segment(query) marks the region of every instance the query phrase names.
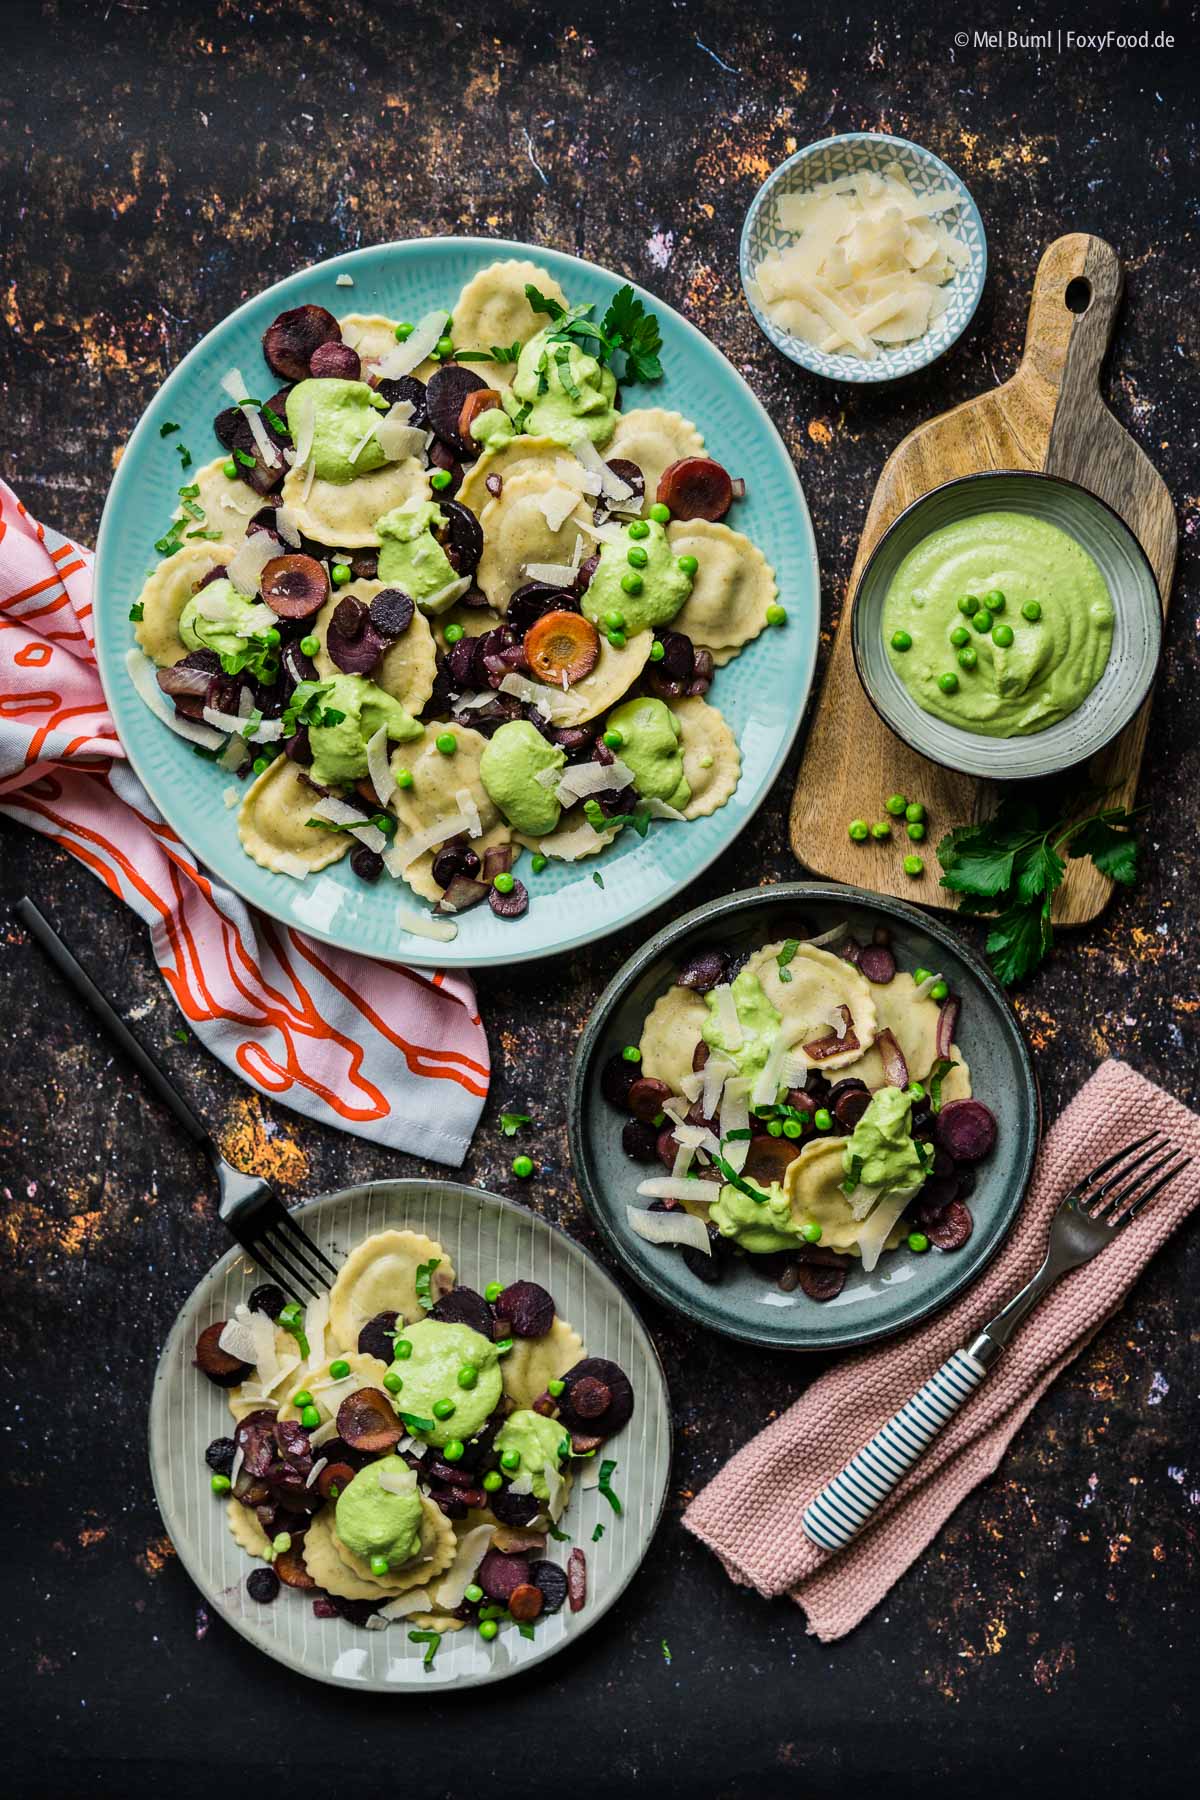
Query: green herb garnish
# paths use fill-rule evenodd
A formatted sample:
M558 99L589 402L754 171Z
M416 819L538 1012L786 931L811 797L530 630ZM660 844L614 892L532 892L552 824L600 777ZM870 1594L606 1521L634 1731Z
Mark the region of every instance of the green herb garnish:
M1040 964L1054 942L1051 915L1053 896L1065 876L1066 858L1091 857L1098 871L1125 887L1136 884L1140 849L1130 830L1136 816L1122 807L1103 808L1082 818L1071 819L1052 795L1039 800L1005 799L991 820L955 829L940 842L936 850L943 870L941 885L959 896L960 909L973 914L998 914L985 944L997 979L1007 987L1022 981Z
M651 814L644 808L630 814L619 814L607 816L597 800L590 799L584 802L584 813L588 821L596 831L614 830L621 827L630 826L636 831L638 836L644 838L649 828Z
M185 521L181 518L172 521L165 534L154 542L154 548L161 556L168 557L176 553L181 548Z
M598 872L594 872L592 876L593 883L603 891L605 884L602 875Z
M927 1089L930 1099L931 1109L935 1114L940 1112L942 1103L941 1097L943 1080L955 1065L950 1059L941 1059L936 1062L927 1078Z
M183 471L192 466L192 458L189 449L180 442L175 447L180 458L181 468Z
M789 938L782 946L777 958L777 964L780 982L789 983L794 979L789 966L800 946L800 939Z
M165 421L161 424L159 430L160 438L165 438L181 428L178 422Z
M198 483L191 483L180 487L177 491L182 498L189 498L194 499L199 496L200 490Z
M201 540L220 541L222 534L219 530L211 529L199 529L190 531L185 534L188 540Z
M298 1303L292 1301L281 1310L276 1322L279 1326L295 1338L302 1357L306 1362L310 1354L310 1346L303 1329L304 1317L302 1310Z
M518 1622L518 1628L520 1635L524 1638L532 1640L535 1636L535 1628L532 1622L524 1621Z
M500 1116L500 1124L503 1135L507 1137L513 1137L522 1126L532 1123L531 1116L514 1112L502 1112Z
M232 453L235 460L243 466L250 468L256 467L256 462L255 458L239 448L235 448Z
M455 361L491 361L501 364L515 364L519 359L523 345L518 341L509 346L492 345L486 349L455 349Z
M578 400L581 396L581 391L572 373L570 366L570 345L562 345L555 351L555 362L559 372L559 380L562 387L571 399Z
M276 433L290 439L291 433L286 421L282 418L266 403L261 408L261 415Z
M664 1638L661 1642L661 1650L663 1658L668 1666L673 1662L672 1654L667 1640Z
M560 1529L555 1525L551 1524L548 1528L548 1535L556 1541L563 1542L569 1541L569 1533Z
M435 1420L424 1418L418 1415L405 1412L399 1412L398 1416L409 1431L414 1435L431 1431L434 1427Z
M418 1267L415 1277L415 1288L417 1300L423 1310L429 1311L435 1303L431 1290L431 1278L442 1259L436 1256Z
M759 1192L744 1179L720 1153L712 1153L712 1159L722 1176L723 1181L759 1204L765 1204L768 1196ZM721 1139L722 1146L735 1134L729 1134Z
M600 362L613 367L619 378L653 382L661 379L663 372L659 354L663 342L656 315L647 312L629 284L623 285L613 297L599 326L593 321L594 306L584 305L565 308L556 300L543 294L531 283L524 289L532 310L548 315L554 328L548 333L548 343L577 343Z
M144 603L139 601L135 603L130 607L128 616L131 621L135 622L139 622L143 619L144 613Z
M413 1629L408 1633L409 1641L413 1643L423 1643L428 1646L422 1659L424 1668L429 1669L433 1667L437 1652L440 1645L442 1633L431 1630L419 1630Z
M617 1460L609 1459L600 1464L598 1485L599 1491L608 1501L615 1513L619 1516L623 1511L622 1503L611 1487L611 1479L618 1466Z
M860 1183L864 1159L858 1155L852 1155L849 1170L844 1180L839 1184L841 1192L848 1197L855 1192Z
M190 498L184 498L181 502L181 509L185 516L194 522L202 522L205 518L205 510Z
M603 1522L598 1522L593 1531L591 1541L594 1543L599 1541L604 1537L605 1528Z
M723 1142L736 1141L750 1141L753 1135L751 1128L747 1127L726 1132ZM769 1110L774 1113L774 1107Z

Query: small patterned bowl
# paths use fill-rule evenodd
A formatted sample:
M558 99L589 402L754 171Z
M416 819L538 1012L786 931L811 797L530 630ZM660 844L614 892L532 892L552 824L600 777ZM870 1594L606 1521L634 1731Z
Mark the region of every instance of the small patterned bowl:
M961 179L934 154L908 141L883 134L850 133L823 140L798 151L771 174L755 196L745 219L740 246L740 275L747 302L763 333L784 355L819 376L844 383L879 383L908 375L931 364L957 341L971 320L983 289L987 264L986 236L979 210ZM787 332L769 318L758 299L757 270L766 254L793 244L796 235L780 226L779 203L786 194L807 192L824 183L864 169L881 171L889 163L898 163L917 194L946 187L960 195L962 205L941 217L941 223L968 250L970 261L950 282L947 312L919 339L890 349L882 347L873 362L848 354L827 353Z

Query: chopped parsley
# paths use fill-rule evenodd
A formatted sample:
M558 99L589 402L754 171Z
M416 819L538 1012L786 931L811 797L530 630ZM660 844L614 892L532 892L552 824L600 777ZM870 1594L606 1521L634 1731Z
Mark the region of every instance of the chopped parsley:
M239 448L234 448L232 453L235 461L245 467L252 468L256 468L256 459Z
M639 837L645 838L650 824L650 812L644 808L630 814L606 815L597 800L589 799L584 804L584 815L596 831L614 830L626 826L632 827Z
M159 437L164 439L181 428L178 422L166 421L161 424L159 428Z
M661 1642L661 1650L663 1658L667 1665L670 1666L673 1660L672 1655L668 1641L664 1638Z
M290 736L301 726L322 727L335 725L343 721L345 714L337 709L322 706L322 697L332 685L330 681L300 681L294 689L282 716L284 736Z
M615 371L619 379L655 382L662 378L663 372L659 354L663 343L657 317L647 311L630 284L623 285L613 297L599 326L593 321L594 308L591 304L564 308L560 302L541 293L534 284L526 284L525 294L533 311L548 315L553 328L548 335L548 343L569 347L572 342ZM556 349L556 360L562 369L563 361Z
M181 498L186 498L195 499L199 496L200 490L198 483L192 483L181 486L177 491Z
M505 1137L513 1137L522 1126L532 1123L531 1115L505 1111L500 1114L500 1124L502 1132Z
M440 1265L441 1257L435 1257L419 1266L415 1276L415 1292L419 1304L425 1312L431 1310L435 1302L431 1289L431 1279L434 1272Z
M598 872L594 872L592 876L593 883L602 890L606 887L602 875Z
M782 946L777 958L777 964L780 982L789 983L794 979L789 966L800 946L800 940L793 938L788 938Z
M186 537L189 541L199 539L215 541L220 541L222 534L219 530L211 529L198 529L186 532Z
M261 413L266 422L277 434L290 439L291 433L286 421L282 418L267 404L262 404Z
M182 546L182 540L186 522L182 517L172 521L164 535L154 542L154 548L161 556L168 557L176 553Z
M139 622L143 619L144 613L144 603L139 601L135 603L130 607L128 616L131 621L135 622Z
M535 1638L535 1628L533 1622L522 1621L518 1623L518 1629L519 1633L523 1638L531 1640Z
M523 345L518 341L508 346L492 345L486 349L455 349L455 361L491 361L504 365L515 364L519 359Z
M569 1533L559 1529L556 1525L552 1524L548 1527L548 1535L557 1542L565 1542L569 1541Z
M712 1153L712 1159L726 1184L730 1185L760 1205L766 1204L767 1195L759 1192L744 1179L720 1153ZM722 1146L732 1138L743 1134L729 1133L721 1139Z
M556 349L554 360L559 372L559 380L563 389L572 400L580 400L581 391L572 373L570 365L570 345L561 345Z
M605 1527L602 1522L598 1522L593 1531L591 1540L593 1543L598 1542L604 1537Z
M399 1417L410 1433L415 1434L431 1431L434 1427L434 1420L424 1418L418 1415L400 1411Z
M181 469L185 470L192 466L192 458L189 450L183 443L177 443L175 448L180 458L181 465Z
M954 1066L950 1059L940 1059L933 1067L927 1079L931 1109L935 1114L940 1112L942 1103L942 1084L945 1077Z
M615 1513L620 1516L623 1511L622 1503L611 1487L611 1479L618 1466L617 1460L609 1459L604 1461L600 1464L598 1485L599 1491L607 1500Z
M841 1192L848 1197L852 1195L860 1184L864 1159L858 1155L851 1155L850 1168L844 1180L839 1184Z
M432 1630L420 1630L414 1629L409 1632L409 1641L413 1643L423 1643L428 1645L422 1660L424 1669L432 1669L441 1640L442 1633Z

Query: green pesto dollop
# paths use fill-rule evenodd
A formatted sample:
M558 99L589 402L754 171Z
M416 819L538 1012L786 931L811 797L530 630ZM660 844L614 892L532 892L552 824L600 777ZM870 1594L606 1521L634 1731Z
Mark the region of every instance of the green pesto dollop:
M512 421L502 407L494 407L477 415L471 422L470 435L481 447L481 451L501 448L515 440L516 434Z
M684 773L680 722L664 702L656 698L637 698L622 703L607 716L606 728L620 732L623 742L617 754L633 773L635 787L640 797L658 799L681 811L691 799L691 789Z
M388 461L374 434L363 443L364 436L384 405L365 382L338 378L306 379L294 385L287 398L287 421L294 445L303 441L312 429L311 463L318 478L343 485L357 476L381 468Z
M538 772L562 769L566 759L563 750L549 743L529 720L513 720L499 727L483 750L480 761L480 778L489 796L514 828L533 837L547 836L557 828L561 809L552 784L547 786L537 780Z
M858 1181L863 1187L882 1190L884 1194L917 1187L924 1178L923 1166L911 1133L912 1099L898 1087L886 1086L876 1091L862 1117L846 1141L843 1153L843 1168L847 1176L852 1176L858 1158Z
M322 686L321 708L344 715L338 723L309 726L309 742L313 754L312 777L320 785L345 786L368 776L367 744L380 727L386 725L389 741L400 743L421 737L424 729L397 700L363 676L339 674Z
M532 1479L532 1492L537 1499L544 1501L549 1498L549 1486L544 1471L546 1463L558 1472L564 1460L561 1447L566 1444L569 1452L569 1438L562 1424L530 1410L519 1409L508 1416L495 1438L496 1454L516 1451L521 1457L520 1469L512 1471L514 1476L529 1472Z
M433 532L447 525L447 518L436 502L414 497L381 517L375 527L381 541L378 564L378 579L388 585L399 587L427 612L436 613L453 604L459 577Z
M245 649L252 638L260 637L274 624L274 616L264 604L241 594L226 577L208 584L187 601L180 615L178 627L181 640L188 650L210 649L220 655L233 656ZM200 610L201 602L224 601L230 616L220 621L206 618Z
M681 567L661 523L647 519L648 534L634 541L624 528L619 539L601 545L600 560L581 601L581 610L599 629L604 629L606 613L622 613L627 638L643 630L668 625L689 597L695 577ZM645 565L634 567L629 560L629 552L636 544L646 555ZM641 580L640 590L630 595L622 585L623 578L632 576Z
M477 1435L500 1401L502 1389L501 1371L495 1344L466 1325L424 1318L404 1328L403 1337L412 1345L411 1356L395 1365L404 1385L392 1400L398 1411L433 1423L415 1435L439 1448L456 1438L465 1442ZM469 1389L458 1384L459 1370L470 1364L477 1370L477 1383ZM447 1419L436 1418L433 1408L440 1400L452 1401L455 1410Z
M741 1043L734 1047L722 1029L719 1009L714 990L704 996L710 1013L701 1029L701 1035L711 1049L718 1050L732 1061L742 1076L757 1076L764 1068L776 1033L781 1023L781 1016L766 994L756 975L743 968L731 985L741 1034Z
M789 1199L780 1184L772 1183L768 1189L749 1179L747 1184L764 1197L759 1202L731 1184L723 1186L716 1201L711 1205L708 1216L723 1237L732 1239L751 1254L765 1254L794 1248L803 1241L801 1224L794 1220Z
M521 352L506 407L527 403L532 407L525 420L525 430L531 434L548 435L569 446L585 433L596 446L606 443L614 432L618 415L614 406L617 385L615 375L576 343L550 342L551 324L528 341Z
M902 560L888 588L883 609L883 631L892 668L919 707L943 721L973 733L1004 738L1038 733L1077 710L1100 679L1110 658L1115 610L1104 576L1092 557L1074 538L1046 520L1013 512L994 512L964 517L922 539ZM974 629L957 604L969 594L980 600L993 591L1004 595L1004 608L987 632ZM960 665L949 633L964 624L970 630L971 666ZM1026 620L1021 609L1032 600L1042 609L1034 621ZM897 631L912 639L906 651L891 645ZM955 676L950 693L941 688L940 677Z
M338 1538L351 1553L368 1561L374 1556L384 1556L394 1570L412 1560L419 1550L423 1508L414 1473L399 1456L389 1455L366 1464L342 1490L336 1502L335 1523ZM405 1492L394 1492L382 1482L384 1476L396 1481L405 1478Z

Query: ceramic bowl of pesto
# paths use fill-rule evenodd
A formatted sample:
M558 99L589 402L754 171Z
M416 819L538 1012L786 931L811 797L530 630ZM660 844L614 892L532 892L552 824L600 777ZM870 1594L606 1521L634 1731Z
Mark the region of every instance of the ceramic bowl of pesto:
M1011 1006L987 970L949 926L903 901L832 883L800 882L741 891L689 912L668 925L631 957L609 984L590 1015L573 1060L568 1106L569 1146L574 1177L605 1246L656 1301L706 1329L772 1350L835 1352L901 1332L945 1305L973 1281L997 1250L1016 1219L1032 1172L1041 1126L1040 1097L1029 1049ZM630 1160L621 1145L628 1114L609 1103L601 1089L601 1071L626 1045L638 1043L648 1014L695 953L717 945L736 959L774 941L816 936L846 924L860 944L870 944L876 927L887 927L899 967L938 970L962 1005L954 1041L970 1069L972 1093L992 1110L997 1122L996 1151L978 1166L969 1205L974 1229L966 1243L952 1253L898 1251L884 1255L869 1274L851 1257L845 1286L831 1303L816 1302L799 1290L781 1291L765 1257L734 1257L715 1286L696 1278L675 1248L648 1242L630 1229L627 1211L642 1180L663 1170Z
M1153 570L1136 536L1108 505L1086 489L1060 477L1032 471L994 471L955 479L924 495L899 515L875 546L852 598L852 648L860 682L880 718L909 746L935 763L981 779L1026 780L1047 777L1084 763L1112 741L1145 705L1153 685L1162 647L1162 604ZM1097 657L1092 608L1112 620L1108 657ZM983 616L956 608L958 587L978 598ZM1004 597L1004 609L989 615L982 602L992 590ZM912 625L912 644L903 648L895 642L896 623ZM922 560L934 542L946 548L942 560ZM955 685L944 695L939 686L949 678Z

